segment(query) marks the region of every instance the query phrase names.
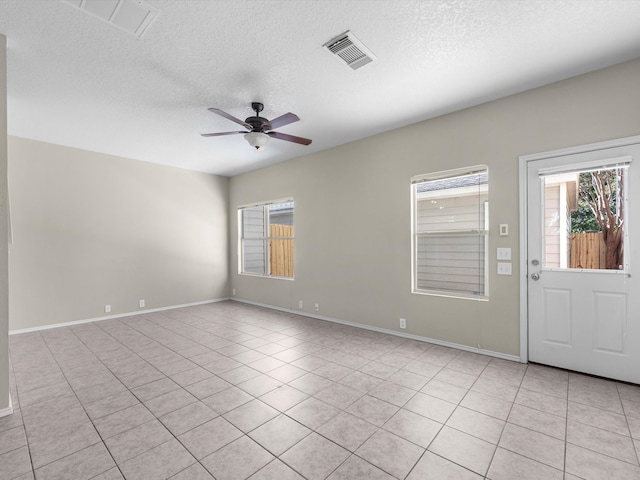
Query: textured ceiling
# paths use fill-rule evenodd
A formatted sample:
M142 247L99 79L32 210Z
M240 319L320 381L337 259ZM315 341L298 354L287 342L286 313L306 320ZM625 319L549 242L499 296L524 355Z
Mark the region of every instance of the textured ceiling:
M8 126L12 135L221 175L232 175L341 144L640 56L640 1L490 0L413 1L409 0L294 0L272 1L248 0L146 0L160 12L141 39L115 28L58 0L0 0L0 32L8 37ZM240 135L204 139L199 133L236 130L239 126L206 110L215 106L243 119L251 114L250 101L265 102L264 117L273 118L291 110L302 120L277 130L314 139L310 147L274 140L262 151L254 151ZM376 61L353 72L321 46L346 30L352 31L377 57Z

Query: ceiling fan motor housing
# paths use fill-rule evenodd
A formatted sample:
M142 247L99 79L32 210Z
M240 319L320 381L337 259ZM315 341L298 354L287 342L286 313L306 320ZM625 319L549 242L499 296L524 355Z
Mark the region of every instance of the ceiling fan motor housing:
M262 132L265 130L270 130L271 128L270 121L265 118L257 116L248 117L245 122L251 126L252 130L250 131L257 132Z
M263 132L265 129L268 130L271 128L269 121L265 118L259 116L260 112L262 112L264 108L263 104L259 102L252 102L251 105L252 110L256 112L255 116L248 117L245 122L252 126L252 132Z

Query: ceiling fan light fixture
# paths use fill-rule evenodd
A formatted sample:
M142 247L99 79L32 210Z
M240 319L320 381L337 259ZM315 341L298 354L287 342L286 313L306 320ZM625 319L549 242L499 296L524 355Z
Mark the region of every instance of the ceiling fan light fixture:
M250 132L246 134L245 133L244 137L251 146L258 150L262 150L266 145L270 139L269 135L261 132Z

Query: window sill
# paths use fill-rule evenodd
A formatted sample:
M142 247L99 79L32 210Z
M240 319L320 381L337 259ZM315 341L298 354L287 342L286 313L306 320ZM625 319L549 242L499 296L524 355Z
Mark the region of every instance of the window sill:
M273 279L289 281L294 281L295 277L289 277L275 276L256 274L239 272L238 275L243 276L258 278Z
M449 298L455 299L470 300L480 301L485 302L489 301L489 296L467 295L460 293L449 292L439 291L421 290L413 289L412 292L414 294L428 296L433 296Z

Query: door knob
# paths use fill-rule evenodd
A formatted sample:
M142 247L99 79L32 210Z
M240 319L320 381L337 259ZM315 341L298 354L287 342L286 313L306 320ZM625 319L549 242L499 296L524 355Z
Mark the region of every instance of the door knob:
M531 275L531 279L535 281L538 281L540 277L539 273L532 273Z

